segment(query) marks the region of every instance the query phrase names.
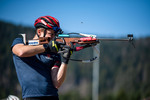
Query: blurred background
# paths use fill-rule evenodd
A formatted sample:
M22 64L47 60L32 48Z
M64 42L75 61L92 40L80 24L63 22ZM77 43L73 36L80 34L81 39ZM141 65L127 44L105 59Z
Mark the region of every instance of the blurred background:
M75 32L79 32L83 33L94 34L99 37L118 38L126 38L126 34L133 34L135 38L135 44L136 48L133 48L132 45L127 42L100 42L100 49L101 55L99 60L100 64L99 75L99 100L149 100L150 98L150 56L150 0L0 0L0 41L1 39L0 48L0 99L7 98L9 94L18 96L21 100L21 88L18 82L16 75L15 68L13 64L12 55L10 48L13 39L19 36L18 33L26 33L29 39L33 38L34 32L34 22L38 17L48 15L55 17L60 21L60 25L64 33ZM93 64L87 64L76 62L70 61L67 74L67 78L62 86L59 90L60 100L92 100L92 76ZM89 48L79 52L75 52L72 57L73 58L88 59L93 55L92 48Z

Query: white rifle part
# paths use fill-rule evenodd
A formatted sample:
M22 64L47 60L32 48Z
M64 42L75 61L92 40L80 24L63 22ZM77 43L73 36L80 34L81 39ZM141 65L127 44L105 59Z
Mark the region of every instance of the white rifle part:
M23 41L25 45L27 43L26 40L26 34L19 34L23 37Z
M78 34L82 36L89 37L96 38L96 35L93 35L80 33Z
M27 44L30 45L39 45L39 40L28 40L27 42L26 38L26 34L19 34L22 35L24 44L27 45Z
M39 45L39 40L28 40L28 45Z

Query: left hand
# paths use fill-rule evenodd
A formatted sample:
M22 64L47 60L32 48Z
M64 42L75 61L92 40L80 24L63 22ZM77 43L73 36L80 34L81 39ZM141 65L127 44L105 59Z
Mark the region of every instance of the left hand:
M66 52L64 54L63 52L63 57L62 62L65 62L63 63L68 64L71 54L72 56L73 50L69 47L65 47L67 48L64 48Z

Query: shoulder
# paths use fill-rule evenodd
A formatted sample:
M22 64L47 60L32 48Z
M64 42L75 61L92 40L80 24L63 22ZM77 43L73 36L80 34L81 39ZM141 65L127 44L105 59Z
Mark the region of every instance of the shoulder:
M11 50L16 44L24 44L23 41L23 39L21 38L15 38L11 46Z
M14 42L17 43L23 43L23 39L21 38L15 38L13 42L14 44Z

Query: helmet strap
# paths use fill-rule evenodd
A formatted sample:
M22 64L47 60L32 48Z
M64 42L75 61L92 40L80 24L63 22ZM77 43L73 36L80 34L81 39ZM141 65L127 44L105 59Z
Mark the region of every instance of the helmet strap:
M43 36L44 38L46 34L46 30L48 29L44 29L44 36Z
M36 34L39 38L39 36L36 28Z

